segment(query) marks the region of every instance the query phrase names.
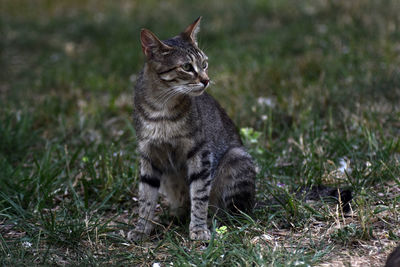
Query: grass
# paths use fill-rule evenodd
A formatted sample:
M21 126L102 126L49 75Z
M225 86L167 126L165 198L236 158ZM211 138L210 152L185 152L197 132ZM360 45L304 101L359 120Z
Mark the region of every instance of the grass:
M254 0L246 2L216 1L171 1L167 3L130 1L0 1L0 265L141 265L207 266L218 265L251 266L380 266L400 237L400 167L400 87L399 58L400 36L399 4L396 0L374 1L268 1ZM141 27L149 28L163 39L175 35L199 15L203 15L200 44L210 59L210 77L215 81L209 92L217 98L242 130L242 137L261 169L257 178L257 200L286 199L256 210L254 216L228 217L226 224L213 224L213 236L208 246L188 240L188 224L171 224L163 204L157 209L164 222L149 242L134 244L128 241L126 235L136 222L138 170L135 137L131 116L133 83L144 62L138 38ZM303 201L295 197L297 187L320 184L352 188L354 196L350 212L345 214L333 203L322 201Z

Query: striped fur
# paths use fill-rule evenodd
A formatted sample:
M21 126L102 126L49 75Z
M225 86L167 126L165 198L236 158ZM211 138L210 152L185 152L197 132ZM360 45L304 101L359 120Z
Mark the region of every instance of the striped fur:
M140 156L139 217L135 230L131 234L132 239L137 240L150 234L153 227L154 211L159 193L163 194L169 202L172 212L181 217L190 209L190 238L196 240L207 240L211 237L207 225L208 209L228 209L234 212L251 210L254 204L255 186L255 169L252 159L243 146L234 124L216 101L204 91L209 85L207 56L198 48L196 38L199 27L200 17L180 35L161 42L154 34L147 30L142 30L141 36L142 48L147 60L135 87L134 108L134 120L138 143L138 152Z

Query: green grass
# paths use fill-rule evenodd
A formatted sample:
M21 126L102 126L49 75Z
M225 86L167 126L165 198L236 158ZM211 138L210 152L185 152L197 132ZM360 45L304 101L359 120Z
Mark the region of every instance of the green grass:
M157 262L164 266L211 266L215 265L254 266L309 266L347 262L352 266L383 265L385 256L400 238L400 87L400 30L400 5L396 0L376 1L277 1L190 1L176 0L163 3L156 1L18 1L0 1L0 265L150 265ZM163 205L158 210L164 222L148 242L137 244L129 242L126 235L136 222L138 165L132 115L133 83L144 62L139 43L139 30L146 26L163 39L179 33L199 15L203 16L199 43L210 59L209 74L214 83L209 90L221 103L240 128L250 127L254 130L242 130L242 137L261 168L257 180L257 201L268 202L273 198L281 200L256 211L253 216L228 217L229 221L211 226L214 230L226 225L226 232L214 233L208 246L188 240L188 224L172 224ZM306 202L294 197L299 186L320 184L353 188L352 212L343 215L334 203L321 201ZM353 171L342 172L338 169L346 161Z

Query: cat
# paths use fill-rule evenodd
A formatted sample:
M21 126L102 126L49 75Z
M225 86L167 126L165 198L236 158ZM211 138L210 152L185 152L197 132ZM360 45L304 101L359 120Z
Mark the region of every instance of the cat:
M399 246L393 250L388 257L386 261L385 267L400 267L400 246Z
M210 85L208 74L208 57L198 46L197 37L200 27L201 16L180 34L167 40L161 41L150 30L142 29L140 35L142 50L146 59L144 67L138 77L134 92L134 124L138 144L137 149L140 160L139 205L139 215L137 223L129 238L133 240L140 240L148 237L154 227L154 214L159 194L164 195L168 202L172 213L176 216L183 216L186 211L190 211L189 238L193 240L210 240L210 232L207 226L208 210L216 212L221 209L233 212L250 212L254 206L256 169L252 158L243 146L235 125L217 101L205 91Z

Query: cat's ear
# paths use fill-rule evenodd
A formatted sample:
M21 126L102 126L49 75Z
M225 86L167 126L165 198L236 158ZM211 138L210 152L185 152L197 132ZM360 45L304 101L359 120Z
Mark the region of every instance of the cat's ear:
M157 36L149 30L147 29L142 29L141 32L140 36L142 49L145 56L149 58L154 52L164 53L172 49L171 47L165 44L157 38Z
M188 40L197 45L197 34L200 30L200 22L202 17L200 16L190 25L186 28L182 34L183 38Z

